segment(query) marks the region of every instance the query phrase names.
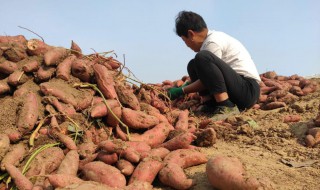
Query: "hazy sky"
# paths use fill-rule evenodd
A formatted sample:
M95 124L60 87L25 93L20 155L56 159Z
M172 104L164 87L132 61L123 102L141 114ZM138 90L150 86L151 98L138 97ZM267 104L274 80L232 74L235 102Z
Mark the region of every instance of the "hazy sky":
M320 0L314 0L183 0L98 0L94 1L74 0L30 0L26 1L10 0L0 0L0 35L24 35L27 39L38 38L37 36L17 26L21 26L32 30L44 38L45 42L50 45L70 48L71 40L75 41L82 49L85 54L93 53L92 48L98 52L114 50L119 61L124 62L124 54L126 66L142 81L149 83L161 82L166 79L176 80L187 74L186 67L189 60L195 55L174 32L175 18L179 11L184 10L196 12L203 16L209 29L213 29L225 32L241 41L248 50L257 66L259 73L273 70L282 75L289 76L293 74L308 76L320 73Z

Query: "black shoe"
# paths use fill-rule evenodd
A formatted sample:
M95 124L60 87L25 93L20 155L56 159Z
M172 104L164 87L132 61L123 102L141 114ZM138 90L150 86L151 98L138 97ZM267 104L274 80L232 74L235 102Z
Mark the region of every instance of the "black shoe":
M237 107L237 106L230 107L224 106L215 106L203 105L197 110L200 112L207 113L205 114L210 114L210 119L214 121L223 120L229 117L230 116L235 115L240 113L240 112Z

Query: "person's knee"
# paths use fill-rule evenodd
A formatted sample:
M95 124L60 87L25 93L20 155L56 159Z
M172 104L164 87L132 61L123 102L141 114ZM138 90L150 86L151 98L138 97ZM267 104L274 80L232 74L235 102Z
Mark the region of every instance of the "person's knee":
M209 61L207 60L213 60L211 61L215 60L213 58L213 53L212 53L209 51L200 51L196 54L195 58L196 62L202 62L200 63L205 62Z

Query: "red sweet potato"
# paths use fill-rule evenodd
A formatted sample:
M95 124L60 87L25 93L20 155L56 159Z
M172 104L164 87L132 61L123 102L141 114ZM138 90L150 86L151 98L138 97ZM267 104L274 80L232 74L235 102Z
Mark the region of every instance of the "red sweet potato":
M14 42L25 43L27 42L26 38L22 35L18 35L16 36L0 36L0 43L5 43Z
M56 97L52 96L47 96L43 98L43 101L50 104L55 107L58 111L67 115L71 115L76 114L76 111L74 107L70 104L66 104L59 101Z
M110 113L110 114L107 115L106 122L109 126L114 127L118 126L119 122L119 120L122 116L122 111L121 107L113 107L112 109L111 107L111 111L115 114L114 115Z
M17 166L24 157L26 153L27 149L26 145L22 143L17 144L13 145L7 153L3 158L1 162L1 170L4 171L5 169L5 165L7 164L11 164L15 166Z
M126 141L127 146L128 146L136 151L141 154L145 152L149 152L151 149L151 148L146 142L140 141Z
M175 126L175 130L176 129L187 131L188 129L188 118L189 112L186 108L186 110L180 112L179 117L178 115L178 120Z
M107 59L106 63L111 66L112 69L118 69L121 65L121 63L117 60L112 57L111 57L107 58Z
M97 156L97 160L99 160L105 163L106 164L111 165L115 164L118 160L118 156L117 153L108 153L104 151L100 151Z
M189 132L185 132L181 134L179 134L179 135L160 145L160 147L163 147L171 151L174 150L181 149L185 149L189 148L190 144L196 139L196 136Z
M72 64L76 59L76 56L72 55L70 55L61 62L58 65L56 69L56 74L57 78L60 78L67 81L70 79L71 72L71 68Z
M39 175L42 170L44 170L46 174L50 174L57 169L60 165L65 156L62 149L58 147L51 147L44 150L37 155L31 163L30 165L30 169L27 171L26 176L29 177L37 175Z
M11 89L7 82L7 79L2 79L4 80L0 80L0 95L3 94L10 92L10 88Z
M106 116L108 113L108 109L104 102L99 102L101 103L98 103L94 105L93 106L90 111L91 118L92 117L94 118ZM108 99L107 101L106 99L107 106L108 104L108 107L112 109L112 108L120 106L118 101L113 99Z
M32 72L34 72L38 70L40 66L40 65L39 61L35 60L30 60L28 61L23 65L22 70L27 73Z
M79 155L77 151L78 150L70 150L66 155L64 159L62 161L59 167L58 168L56 173L58 174L62 174L74 176L77 176L77 174L79 166Z
M71 68L72 75L80 79L81 81L86 82L90 82L94 74L94 72L92 66L93 64L94 66L94 62L90 61L86 59L77 59L72 63Z
M187 149L179 149L171 152L165 157L164 162L167 163L174 163L183 168L183 169L186 168L197 165L201 164L206 163L208 159L206 157L204 154L199 152L195 150Z
M145 152L141 154L141 158L152 157L161 157L159 158L164 159L170 152L169 150L163 147L158 147L160 148L155 148L150 150L149 152Z
M286 105L286 103L282 102L269 102L271 103L266 103L268 104L264 105L263 109L268 110L270 110L279 108L287 106Z
M27 75L25 75L23 71L15 70L17 71L15 71L9 75L8 80L7 82L12 86L17 86L22 84L26 82L27 82L28 78L29 79Z
M87 180L90 180L105 184L111 187L113 187L122 188L126 186L126 180L123 174L116 168L112 166L99 161L95 161L85 165L82 169L82 172L84 176Z
M71 48L69 49L73 50L70 52L76 56L76 57L81 58L82 56L82 51L80 47L77 45L79 44L77 44L72 40L71 44Z
M159 122L168 122L168 119L163 115L162 115L158 109L154 107L149 104L141 102L140 103L141 111L143 111L147 113L149 115L151 115L157 117L159 120Z
M133 172L135 168L135 166L130 162L126 160L122 159L121 159L117 161L116 166L121 172L122 174L126 176L130 176Z
M115 83L113 77L113 73L110 71L104 66L99 64L95 64L94 66L93 64L93 68L97 83L98 87L104 96L108 99L113 99L118 98L115 88Z
M123 122L131 128L136 129L146 129L154 126L158 124L159 124L159 120L157 117L149 115L141 111L131 110L133 109L127 108L123 108L122 111L122 116Z
M19 190L31 190L33 186L32 182L26 177L24 176L20 170L13 165L11 164L5 164L5 168L6 170L12 178L13 179L16 186Z
M314 137L313 136L309 134L309 136L308 134L305 138L305 142L307 147L312 147L316 145L316 141Z
M22 135L17 129L13 129L9 128L10 129L6 129L5 134L7 134L9 138L11 143L15 143L19 141L20 139L21 141Z
M61 188L65 187L69 185L83 182L83 180L73 175L71 175L62 173L60 174L53 174L48 176L48 179L51 185L55 188Z
M47 51L44 55L44 62L47 66L56 65L58 64L58 62L66 57L68 53L67 49L60 47L55 47Z
M24 44L16 42L12 42L14 43L9 43L5 49L3 53L3 55L7 60L15 62L18 62L28 57L26 50L26 48Z
M245 172L241 162L236 158L232 158L224 156L215 156L217 157L210 158L207 163L206 168L206 172L209 182L214 188L223 189L244 189L249 190L258 189L260 186L259 182L256 179L252 178L248 178L245 176Z
M285 117L284 115L283 122L286 123L292 122L296 122L300 121L301 117L300 115L286 115Z
M20 133L25 134L31 131L34 127L37 121L39 114L39 103L36 94L32 92L29 92L29 93L25 95L24 99L20 108L18 111L16 124Z
M189 189L194 184L192 179L188 179L182 168L178 165L174 163L168 163L160 170L159 174L159 178L162 183L176 189Z
M10 140L7 134L0 134L0 162L9 150L10 146Z
M6 74L10 74L14 72L14 71L18 69L18 67L16 63L10 61L4 60L6 61L0 62L0 73Z
M153 157L149 157L144 159L138 164L130 178L128 185L136 181L147 182L151 184L152 184L159 171L163 168L163 164L160 158Z
M93 154L94 154L97 149L97 145L94 144L91 140L90 138L89 140L86 134L84 137L84 139L87 141L83 143L79 145L78 146L78 152L80 156L80 157L85 158Z
M148 145L152 147L152 148L157 146L164 142L168 135L171 130L173 130L173 126L168 123L160 123L153 127L153 128L148 130L141 135L131 135L131 140L134 141L142 141L147 142Z
M127 145L126 142L118 139L111 141L109 140L103 141L99 144L99 148L109 153L117 153L121 158L122 156L125 158L129 161L133 163L135 163L139 162L140 158L140 156L138 152L132 148Z
M55 73L56 69L55 67L49 66L41 65L37 72L36 72L35 76L36 80L41 81L46 81L53 77Z
M120 82L116 82L115 89L120 102L121 102L121 104L134 110L140 110L140 104L136 96L131 88L127 87L121 83Z
M52 47L46 44L42 41L37 39L30 39L32 40L28 40L27 45L27 51L29 55L44 55L48 50L52 49Z

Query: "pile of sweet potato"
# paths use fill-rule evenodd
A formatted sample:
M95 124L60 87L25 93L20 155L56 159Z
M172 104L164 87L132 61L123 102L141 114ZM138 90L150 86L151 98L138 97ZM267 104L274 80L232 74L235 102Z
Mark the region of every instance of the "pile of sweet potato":
M51 46L38 39L27 40L24 36L0 36L0 105L13 112L7 113L0 112L0 120L8 119L8 123L0 128L0 150L1 176L2 186L6 182L9 187L15 186L21 189L151 189L155 179L162 184L178 189L189 189L195 182L184 173L184 169L195 165L207 163L207 156L197 150L196 145L204 145L198 137L204 136L205 131L198 130L198 120L190 116L188 109L178 109L171 105L162 86L141 84L139 87L128 82L129 78L122 72L124 66L112 56L108 57L104 54L96 53L89 55L84 55L78 45L72 42L70 49L59 47Z

